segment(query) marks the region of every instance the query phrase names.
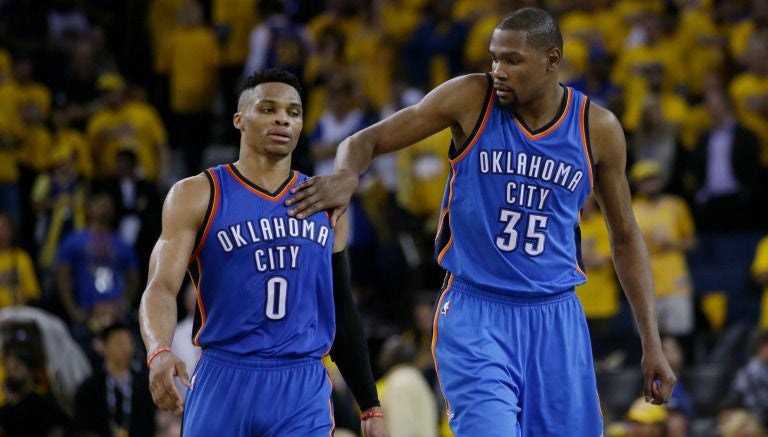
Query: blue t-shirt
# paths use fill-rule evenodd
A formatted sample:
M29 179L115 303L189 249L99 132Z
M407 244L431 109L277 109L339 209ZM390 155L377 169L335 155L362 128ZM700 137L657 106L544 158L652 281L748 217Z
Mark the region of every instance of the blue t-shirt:
M72 273L74 298L78 306L84 309L89 309L98 302L109 301L121 298L125 292L125 277L126 273L137 270L137 258L134 250L121 239L117 233L96 233L86 229L68 234L64 239L57 252L55 263L69 265Z

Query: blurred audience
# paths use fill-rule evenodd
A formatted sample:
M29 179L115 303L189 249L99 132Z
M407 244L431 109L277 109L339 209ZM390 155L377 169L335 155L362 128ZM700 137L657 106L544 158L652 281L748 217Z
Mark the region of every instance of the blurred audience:
M576 292L584 310L591 336L593 354L596 360L602 359L616 346L613 334L613 328L614 319L620 310L619 289L612 263L609 236L607 226L594 197L590 196L582 209L580 226L581 232L581 260L589 279L586 283L576 288Z
M377 383L382 407L387 413L385 417L385 422L391 437L431 437L437 435L438 415L437 405L434 393L420 370L415 364L417 349L398 335L387 338L382 347L378 361L379 368L384 372L384 376Z
M712 124L712 129L701 136L690 160L695 186L696 221L702 231L745 231L753 228L758 217L757 205L760 141L758 137L735 118L729 96L722 90L710 89L705 91L705 101Z
M26 251L16 246L16 238L15 225L7 214L0 212L0 308L15 306L22 306L39 299L41 295L40 288L32 259Z
M687 205L682 198L662 192L661 168L655 161L643 160L633 165L630 175L635 191L633 199L633 210L647 247L656 291L656 300L658 323L661 333L687 339L685 343L690 344L688 336L694 331L693 287L685 255L693 247L695 240L695 231L693 221Z
M6 401L0 409L0 434L7 436L51 437L64 437L69 428L70 419L56 402L41 386L46 386L45 365L35 353L27 347L23 340L11 339L5 342L2 349L2 362L5 375L3 384Z
M91 370L106 366L99 334L117 321L136 331L136 305L160 222L163 196L174 181L233 156L237 131L230 125L241 80L258 68L277 65L295 72L303 83L304 129L293 165L309 175L329 172L337 145L346 136L408 105L418 104L426 89L455 75L488 71L487 41L498 21L518 7L543 6L555 15L565 40L560 81L583 91L622 120L628 144L628 175L635 187L635 210L651 255L665 349L682 382L666 409L635 407L622 424L623 433L655 435L714 434L716 408L702 408L705 391L691 383L692 371L716 366L724 381L734 381L734 405L760 404L761 353L747 363L743 335L752 327L768 327L768 296L761 311L751 288L768 288L768 242L768 204L768 7L765 1L680 0L616 1L572 0L397 0L364 2L357 0L150 0L143 2L63 0L0 2L0 321L32 320L40 328L45 353L34 362L47 362L47 378L39 378L40 396L52 396L63 410L71 414L75 389ZM391 388L402 368L422 375L439 411L443 409L430 349L435 291L445 274L433 260L433 240L449 165L450 132L446 130L403 152L380 158L368 171L350 208L353 286L374 357L393 334L415 355L383 375ZM607 229L594 202L589 201L581 214L581 262L590 281L577 290L590 326L598 371L637 365L636 330L611 268ZM173 348L188 348L191 368L196 352L190 341L195 309L193 289L179 303L180 330ZM359 416L340 379L334 393L339 432L359 432ZM742 410L728 410L719 423L723 435L762 435L762 429ZM160 414L146 421L163 433L177 436L178 420ZM449 435L444 413L441 423L440 435ZM626 393L620 412L637 393ZM106 406L97 420L110 421ZM135 350L140 368L144 350Z
M719 422L718 429L721 437L766 437L766 433L765 428L755 416L744 410L727 410L722 413Z
M725 405L742 407L756 417L764 426L768 421L768 331L761 331L756 335L753 354L748 363L737 372L726 400Z
M101 437L122 436L151 437L155 435L155 407L149 390L148 373L144 371L136 371L133 367L133 361L136 344L133 334L127 325L115 323L106 327L99 333L97 347L104 358L104 366L95 370L93 375L81 384L77 392L74 417L77 430L86 434Z

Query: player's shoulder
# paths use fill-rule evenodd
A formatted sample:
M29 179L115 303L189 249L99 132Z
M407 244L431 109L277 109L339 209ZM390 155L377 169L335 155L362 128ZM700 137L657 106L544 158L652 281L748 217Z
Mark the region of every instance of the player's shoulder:
M594 127L599 129L602 128L621 128L621 126L618 117L613 112L590 99L588 108L589 116L590 130Z
M590 104L588 110L588 125L589 139L595 163L599 162L600 156L614 153L625 148L626 142L623 129L617 116L610 110L590 100Z
M439 88L452 91L462 97L469 96L484 96L486 91L489 89L491 82L488 74L480 73L470 73L472 74L461 75L444 82Z
M487 74L467 74L450 79L434 89L428 95L420 104L446 115L452 119L461 121L462 125L468 126L475 123L477 115L482 109L488 97L491 83Z
M211 182L207 174L203 172L196 175L182 179L173 184L167 195L165 202L166 209L171 209L182 214L191 214L194 216L204 214L211 200Z
M196 175L184 178L174 183L169 192L191 194L203 189L209 190L210 184L208 176L206 176L206 172L201 172Z

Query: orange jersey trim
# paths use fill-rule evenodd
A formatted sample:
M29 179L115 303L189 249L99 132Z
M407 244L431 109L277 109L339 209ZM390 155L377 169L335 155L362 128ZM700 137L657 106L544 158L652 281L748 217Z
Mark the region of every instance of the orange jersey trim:
M452 288L452 284L455 276L451 273L447 282L445 288L438 299L433 320L433 334L431 346L431 351L438 382L440 389L443 394L443 398L448 411L451 411L450 405L446 397L443 389L438 366L438 362L436 356L436 347L438 339L438 319L446 294Z
M442 231L442 226L445 218L449 215L450 211L450 207L452 200L454 184L457 171L452 161L451 165L451 169L452 173L450 182L449 183L449 194L447 204L443 214L438 225L438 232ZM453 243L453 234L450 228L450 222L448 226L448 231L451 235L448 241L445 246L440 252L437 258L437 263L442 266L442 261L445 256ZM435 238L436 243L439 237L439 233Z
M588 166L590 189L594 189L594 184L592 168L592 163L591 161L587 143L588 139L586 136L586 125L585 120L588 99L585 96L582 100L581 106L579 114L579 119L583 150Z
M453 193L453 186L456 175L456 171L455 164L458 164L469 152L473 148L484 131L490 116L493 105L494 99L493 93L489 93L488 100L484 109L483 118L478 128L474 133L469 143L459 155L454 158L449 160L451 166L452 174L449 184L449 197L446 206L441 213L437 229L438 231L435 237L435 243L439 237L439 233L442 229L443 222L450 211L450 207ZM452 233L448 242L438 256L437 261L439 265L453 243Z
M283 188L280 192L274 195L270 195L256 189L236 173L232 168L232 164L227 164L225 167L232 177L240 184L256 195L266 200L276 201L285 195L298 179L298 171L292 171L293 174L290 180Z
M202 298L201 287L203 275L200 257L196 257L195 262L196 262L199 274L197 283L196 284L196 298L201 319L201 323L199 328L193 339L193 344L200 347L199 338L204 327L206 322L207 316L204 303Z
M494 100L492 93L488 101L485 108L485 112L480 126L475 133L470 142L458 156L453 159L449 160L452 165L457 163L463 159L467 154L474 146L483 132L490 116Z
M582 274L586 278L587 278L587 274L583 271L579 265L578 258L575 257L574 260L577 271ZM578 220L579 230L580 228L580 221L581 223L583 204L582 207L578 212Z
M544 131L534 134L529 133L528 129L517 119L514 115L510 114L515 122L518 126L521 132L529 139L533 140L541 138L547 135L555 130L563 121L568 113L571 103L573 96L572 90L570 88L566 88L567 95L565 108L564 109L555 123Z
M189 262L192 263L197 258L205 243L208 233L216 215L220 201L220 190L219 182L214 172L210 168L207 171L212 182L213 191L213 198L210 212L204 219L204 228L199 242L192 254Z

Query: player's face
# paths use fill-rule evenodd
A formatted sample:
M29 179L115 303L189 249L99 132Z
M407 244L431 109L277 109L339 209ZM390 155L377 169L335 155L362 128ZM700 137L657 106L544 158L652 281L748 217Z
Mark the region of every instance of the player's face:
M234 125L241 131L242 139L241 143L253 148L262 153L279 158L290 155L296 146L303 126L303 111L300 97L296 89L289 85L281 83L263 83L248 91L241 102L239 110L234 116Z
M494 83L495 92L502 106L508 109L513 109L522 104L526 104L541 93L550 76L549 61L549 54L527 43L526 32L522 31L496 29L493 33L489 48L489 54L492 62L491 73Z

